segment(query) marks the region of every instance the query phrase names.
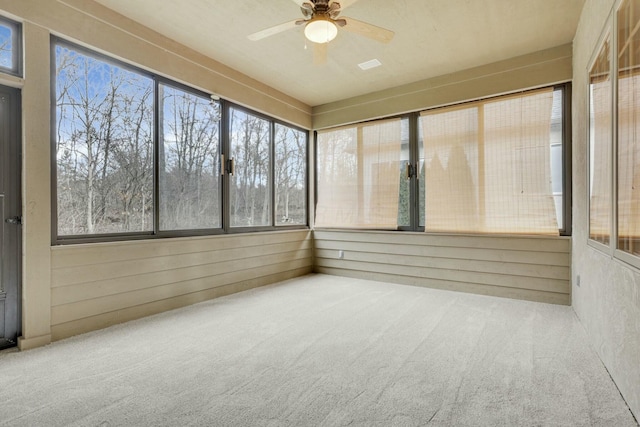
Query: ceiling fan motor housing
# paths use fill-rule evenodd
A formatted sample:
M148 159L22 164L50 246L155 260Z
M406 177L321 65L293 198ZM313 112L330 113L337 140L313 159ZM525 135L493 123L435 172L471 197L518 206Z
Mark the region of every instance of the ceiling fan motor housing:
M311 19L315 16L321 15L325 15L331 19L336 19L339 15L341 11L341 7L340 3L335 1L329 2L329 0L312 0L306 1L301 5L301 10L305 20Z

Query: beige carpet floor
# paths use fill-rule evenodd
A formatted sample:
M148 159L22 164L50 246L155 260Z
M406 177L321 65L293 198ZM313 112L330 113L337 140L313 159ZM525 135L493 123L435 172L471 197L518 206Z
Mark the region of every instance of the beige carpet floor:
M7 426L186 426L344 426L637 426L636 422L596 354L587 343L586 335L570 307L558 306L322 275L310 275L79 336L31 351L0 353L0 425Z

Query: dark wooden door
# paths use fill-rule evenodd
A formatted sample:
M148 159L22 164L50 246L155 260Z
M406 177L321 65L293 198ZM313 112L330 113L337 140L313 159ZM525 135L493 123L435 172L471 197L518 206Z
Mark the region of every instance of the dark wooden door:
M2 215L2 223L0 229L0 348L15 346L20 333L21 299L21 238L22 234L21 207L21 158L20 117L21 112L20 93L18 89L0 86L0 211Z

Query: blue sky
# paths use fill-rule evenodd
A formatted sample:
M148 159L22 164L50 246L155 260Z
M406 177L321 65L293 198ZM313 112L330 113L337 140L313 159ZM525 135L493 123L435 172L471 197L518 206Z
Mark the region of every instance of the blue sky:
M12 30L10 27L0 24L0 46L3 46L3 48L0 52L0 66L7 68L12 68Z

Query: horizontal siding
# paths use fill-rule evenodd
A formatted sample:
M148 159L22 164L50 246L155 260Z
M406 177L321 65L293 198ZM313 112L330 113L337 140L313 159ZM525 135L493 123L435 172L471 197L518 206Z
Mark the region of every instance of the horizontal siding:
M497 296L560 304L570 305L570 238L547 236L508 236L434 235L423 233L401 233L366 231L314 230L315 272L346 276ZM344 251L344 259L339 259L338 250Z
M148 315L309 273L313 270L313 246L310 231L305 230L158 240L106 243L90 245L62 246L52 248L52 303L51 314L52 336L55 340Z

